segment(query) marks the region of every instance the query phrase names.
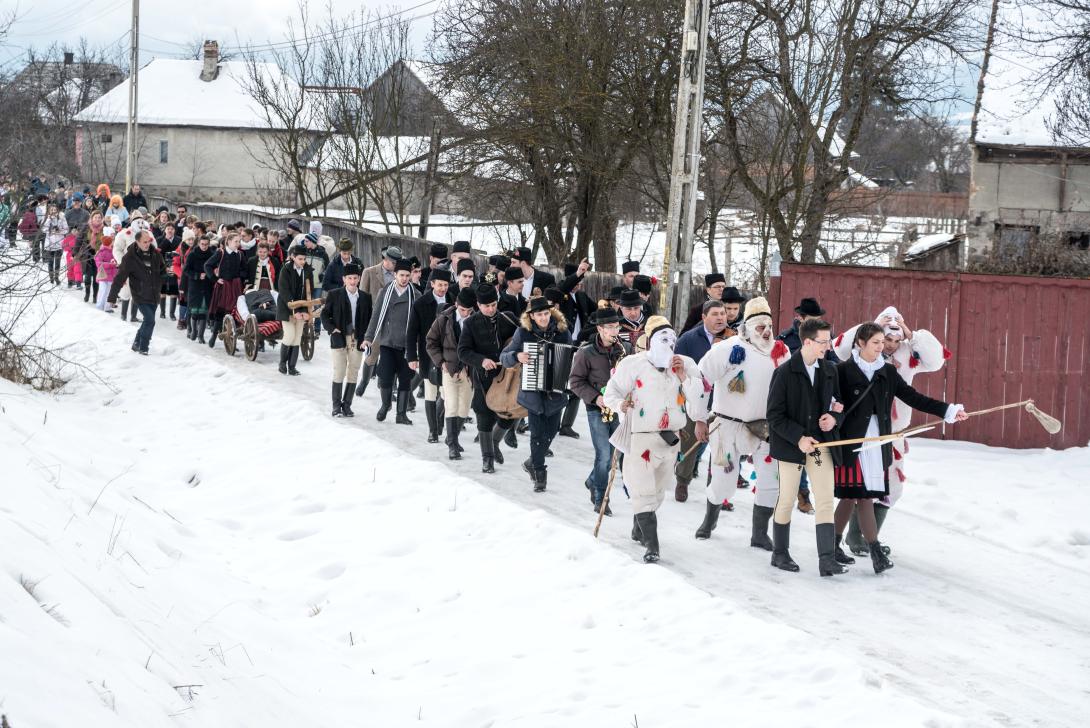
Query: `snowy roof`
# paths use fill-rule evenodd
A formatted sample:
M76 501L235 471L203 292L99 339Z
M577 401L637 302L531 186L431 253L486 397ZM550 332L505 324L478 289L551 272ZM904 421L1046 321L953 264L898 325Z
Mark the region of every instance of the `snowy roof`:
M270 128L270 124L256 101L245 88L249 72L245 61L227 61L218 64L219 72L214 80L207 82L201 80L202 60L155 59L139 70L138 119L140 124L170 126L197 126L260 129ZM76 116L77 122L127 123L128 83L121 83ZM255 68L277 86L295 82L283 76L275 63L260 63Z
M906 260L923 256L937 249L954 243L965 236L960 234L946 233L941 233L922 236L905 251L905 256Z

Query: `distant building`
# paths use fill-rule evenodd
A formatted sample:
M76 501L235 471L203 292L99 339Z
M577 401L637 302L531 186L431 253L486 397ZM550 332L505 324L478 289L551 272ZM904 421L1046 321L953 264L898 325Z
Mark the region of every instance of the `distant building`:
M246 87L251 70L245 61L221 62L216 40L204 44L203 60L154 59L139 71L137 158L134 180L142 185L146 194L194 202L253 203L292 206L297 196L291 182L275 172L276 165L270 161L277 135L289 133L267 117ZM76 159L87 183L107 182L118 191L124 184L128 83L119 85L77 115ZM256 64L253 69L279 85L290 84L275 64ZM317 144L318 130L292 131L314 139L306 142Z
M26 65L12 80L10 86L20 94L36 100L41 120L46 123L67 124L77 113L90 105L123 81L124 75L119 67L109 63L76 61L72 52L65 52L62 61L34 61Z

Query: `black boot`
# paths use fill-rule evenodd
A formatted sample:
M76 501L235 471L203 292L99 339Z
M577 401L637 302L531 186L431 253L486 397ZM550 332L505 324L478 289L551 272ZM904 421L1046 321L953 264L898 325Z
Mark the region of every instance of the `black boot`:
M332 385L332 417L343 417L342 406L342 397L344 388L343 383L334 382Z
M547 467L543 467L535 470L535 479L534 492L545 492L547 485Z
M376 419L381 422L385 420L391 408L393 400L393 389L390 387L379 387L380 397L380 407L376 414Z
M522 418L518 423L516 429L518 434L525 434L529 430L529 426L525 418Z
M160 315L160 319L165 319L166 315L166 299L161 297L159 303Z
M633 526L631 535L631 539L636 542L642 543L642 535L639 524L638 516L634 514L633 519Z
M374 366L365 363L362 368L361 376L359 381L356 386L355 393L358 396L362 396L366 389L372 376L374 370Z
M196 328L195 317L190 316L187 320L186 325L186 335L188 340L194 340L196 336Z
M577 397L573 396L569 398L562 416L561 426L557 435L575 439L579 439L580 435L573 429L574 422L578 414L579 406L581 400Z
M458 437L460 430L460 425L459 418L446 418L445 427L446 432L445 443L448 447L448 459L453 460L461 460L461 449L458 444Z
M753 510L751 538L750 547L765 549L767 551L773 551L774 547L772 542L768 536L768 524L774 513L774 508L754 505Z
M504 457L499 446L499 444L504 438L507 431L498 424L494 426L491 434L491 438L493 443L493 456L497 464L504 464Z
M876 574L881 573L886 570L892 568L894 564L883 551L882 543L876 541L868 545L873 567Z
M408 396L407 403L407 411L412 412L416 412L416 399L411 390L406 390Z
M816 537L819 560L819 575L824 576L829 576L846 573L847 569L837 562L835 555L835 528L833 523L822 523L816 525Z
M299 346L293 346L288 348L290 348L288 366L288 374L292 376L298 376L300 373L297 368L297 363L300 355L301 347Z
M482 437L479 437L479 442L482 458L482 473L495 473L492 442L491 438L485 433L481 433Z
M207 315L201 315L197 323L197 341L201 344L206 344L205 336L207 321Z
M515 426L511 426L506 430L503 441L507 446L513 449L517 449L518 444Z
M286 346L282 346L280 352L280 360L278 370L281 374L287 375L288 371L288 361L290 357L290 347ZM191 317L191 324L194 317Z
M211 334L208 341L209 348L214 349L216 341L217 341L222 320L220 317L217 316L212 318L211 323Z
M885 520L891 508L874 503L874 511L876 523L876 532L880 534ZM890 548L882 543L881 548L882 552L888 557L891 553Z
M122 299L121 304L121 320L125 322L128 318L128 311L130 302Z
M794 562L789 553L790 529L790 523L786 524L780 524L773 521L773 542L774 546L771 561L771 565L782 570L793 572L798 572L800 568L796 562Z
M857 509L853 508L852 514L849 521L849 525L844 540L851 552L857 556L866 556L869 552L859 524Z
M398 390L396 404L396 416L395 420L396 424L413 425L412 421L408 418L406 413L408 409L409 401L412 393L408 390Z
M440 398L436 400L436 413L437 435L443 438L446 427L446 417L445 404L444 399Z
M136 305L133 301L130 308L130 322L138 323L141 321L137 317L137 309Z
M354 383L349 383L344 387L344 391L341 400L341 412L343 417L350 418L354 417L354 413L351 408L351 406L354 396Z
M648 563L653 563L659 561L659 545L657 533L657 515L654 511L649 513L644 513L636 514L636 518L642 535L642 543L646 549L644 556L644 561Z
M836 535L835 539L834 556L837 563L844 565L850 565L855 564L855 559L847 555L841 546L842 540L842 535Z
M522 468L528 475L531 483L535 490L537 485L537 473L530 458L527 458L522 464Z
M169 320L176 321L177 298L170 298L169 315Z
M720 504L710 502L705 499L706 510L704 518L701 524L698 528L695 534L695 538L703 540L710 538L711 532L716 528L720 510Z
M84 302L89 302L91 293L91 283L85 281L84 285L84 289L85 293Z
M437 403L434 401L429 401L425 400L424 406L428 427L428 434L427 443L437 443L439 439L439 428L437 416Z

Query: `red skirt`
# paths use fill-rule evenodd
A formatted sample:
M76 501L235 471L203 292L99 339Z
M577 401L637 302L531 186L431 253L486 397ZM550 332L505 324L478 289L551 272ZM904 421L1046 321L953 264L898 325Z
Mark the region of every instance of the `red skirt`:
M880 491L867 490L859 459L850 465L834 466L834 496L839 499L881 498L889 495L888 476L888 470L884 471L884 489Z
M236 308L238 298L242 291L242 281L238 278L230 280L220 279L214 284L208 314L216 315L230 313Z

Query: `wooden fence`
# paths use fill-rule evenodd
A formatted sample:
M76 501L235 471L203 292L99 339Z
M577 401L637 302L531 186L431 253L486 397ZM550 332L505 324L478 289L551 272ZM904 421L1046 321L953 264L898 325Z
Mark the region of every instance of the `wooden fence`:
M1032 398L1042 410L1060 419L1065 425L1058 435L1049 435L1025 411L1017 410L974 418L965 423L937 429L925 435L1013 448L1066 448L1090 445L1090 327L1085 320L1090 310L1090 280L915 271L880 268L791 264L781 266L781 276L772 280L770 303L782 329L792 324L793 309L802 297L816 297L827 311L827 317L840 332L863 321L870 321L888 305L896 305L911 329L928 329L953 353L942 371L916 377L914 386L931 397L962 403L970 410Z

